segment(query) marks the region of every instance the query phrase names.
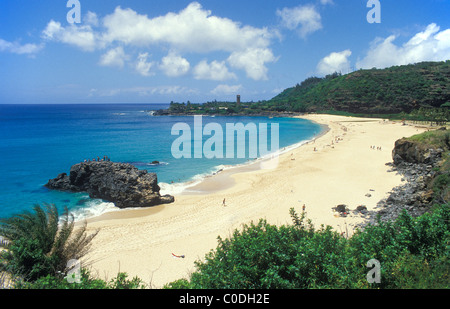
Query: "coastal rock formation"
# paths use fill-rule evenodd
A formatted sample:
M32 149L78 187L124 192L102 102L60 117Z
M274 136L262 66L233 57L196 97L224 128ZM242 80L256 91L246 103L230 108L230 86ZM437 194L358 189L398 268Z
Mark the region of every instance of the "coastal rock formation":
M105 200L114 203L116 207L122 208L137 207L149 207L161 204L172 203L175 197L169 195L161 196L159 192L160 188L157 183L157 175L144 170L140 170L130 164L110 162L111 161L97 162L95 161L76 164L71 167L70 174L62 173L55 178L48 181L45 187L54 190L74 192L87 192L91 198L96 198Z
M397 140L394 147L392 155L393 159L395 165L399 165L403 162L418 164L433 164L440 160L443 152L443 150L439 148L433 148L425 147L421 144L404 138L403 139Z
M392 152L393 162L385 164L391 167L390 172L396 172L401 175L404 184L394 188L390 193L388 197L378 202L377 207L377 211L370 212L370 219L363 225L371 224L375 224L378 216L381 221L392 221L396 219L402 211L406 210L411 216L415 217L425 214L430 208L433 200L434 194L432 189L434 180L437 174L436 169L440 164L444 150L438 147L425 147L420 143L405 139L400 139L395 143L395 147Z

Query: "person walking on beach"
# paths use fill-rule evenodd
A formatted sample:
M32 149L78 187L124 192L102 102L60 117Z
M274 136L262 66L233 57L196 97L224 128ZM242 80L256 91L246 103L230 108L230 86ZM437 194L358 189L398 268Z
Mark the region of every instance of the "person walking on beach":
M222 206L226 206L226 200L224 197L223 201Z

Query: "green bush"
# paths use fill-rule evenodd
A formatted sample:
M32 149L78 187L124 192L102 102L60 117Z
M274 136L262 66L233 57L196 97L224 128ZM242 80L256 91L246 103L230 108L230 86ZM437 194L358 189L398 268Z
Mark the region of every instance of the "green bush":
M100 279L94 278L86 268L82 268L80 271L80 283L76 282L70 283L67 279L60 276L55 276L49 275L40 278L33 282L18 282L15 287L17 289L139 289L147 287L143 284L142 280L136 277L130 280L128 279L128 275L125 273L118 273L117 277L114 278L108 282Z
M218 247L207 255L204 261L196 261L197 270L191 275L190 280L179 280L165 286L167 288L223 289L281 289L306 288L448 288L450 269L450 215L449 204L437 206L433 212L414 219L404 211L395 222L379 222L355 233L349 240L328 227L315 230L309 221L305 223L303 214L300 218L292 209L293 225L276 227L261 219L257 224L244 225L241 231L236 230L229 239L218 238ZM366 263L373 258L381 263L381 283L368 283L367 276L369 269Z
M0 221L0 235L7 241L1 244L7 249L0 253L0 270L4 270L14 276L20 277L29 281L34 281L41 277L48 275L56 276L67 271L67 265L70 260L75 259L80 259L87 254L90 247L90 243L97 233L87 235L86 230L86 224L75 230L75 223L73 218L66 209L65 213L60 217L57 209L55 205L46 205L43 207L36 205L33 212L25 212Z
M448 289L450 286L450 260L448 254L450 252L448 249L446 254L430 261L424 260L419 256L414 255L407 253L399 257L393 265L392 270L392 281L390 285L391 288L402 289Z
M36 280L41 277L54 272L55 258L46 254L36 239L25 238L21 238L16 240L13 244L9 246L8 250L3 252L1 256L3 263L2 268L6 271L11 273L15 276L25 277L28 280Z
M164 285L163 289L191 289L192 287L190 282L186 279L181 279L174 281Z
M188 280L181 279L165 285L166 289L285 289L308 288L450 288L450 204L435 205L433 211L414 219L405 211L393 222L379 222L355 233L351 238L347 239L329 227L314 228L310 220L306 220L304 212L299 216L292 208L290 212L293 224L280 226L270 225L264 220L246 225L240 230L235 230L229 239L218 238L218 247L208 253L203 261L196 261L196 270ZM23 234L6 229L4 235L20 235L20 237L10 237L11 243L1 256L4 266L13 274L21 275L22 280L17 280L15 288L28 289L137 289L146 287L138 276L128 280L127 273L119 273L117 277L108 282L93 278L85 268L81 268L80 283L69 283L63 272L55 272L62 256L54 253L59 246L57 240L51 241L48 223L54 221L41 213L40 218L44 219L39 226L43 229L29 229L29 238ZM368 283L367 276L369 269L366 262L373 259L379 260L381 267L381 283ZM7 225L8 228L19 226L18 221L29 227L29 221L18 220L12 225ZM27 218L37 220L34 216L22 216L21 219ZM47 213L55 211L49 208ZM63 237L60 232L58 238ZM41 236L36 235L38 230Z
M315 232L313 227L296 218L294 225L277 227L267 224L266 220L261 220L256 224L245 225L242 231L236 230L231 239L219 239L219 244L216 250L208 254L205 262L197 262L198 271L191 275L191 284L193 288L264 289L283 289L317 287L329 287L335 284L339 284L347 280L348 276L345 266L346 261L342 254L345 250L347 240L329 228L323 228Z
M363 231L355 234L350 240L349 245L353 255L357 264L353 265L354 269L372 259L376 259L382 264L381 275L383 279L379 287L384 288L395 288L396 286L398 272L392 271L397 268L403 256L413 256L415 259L423 261L431 261L448 254L448 242L450 238L449 217L450 212L448 205L438 206L433 214L428 213L418 218L413 218L404 211L395 222L385 222L370 226Z

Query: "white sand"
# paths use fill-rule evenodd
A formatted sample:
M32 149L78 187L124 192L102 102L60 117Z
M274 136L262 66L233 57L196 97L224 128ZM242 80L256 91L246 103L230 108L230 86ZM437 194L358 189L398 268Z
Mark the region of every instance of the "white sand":
M92 268L103 279L112 279L119 272L127 272L130 277L137 276L153 287L160 288L166 283L182 278L187 278L195 268L194 261L203 260L206 253L217 247L217 236L227 237L244 223L257 222L261 217L273 224L291 224L289 209L294 206L299 214L304 203L308 216L317 228L322 224L333 226L338 231L351 233L354 225L364 221L362 216L337 217L331 208L339 204L346 204L352 211L359 205L366 205L369 210L373 210L379 200L385 197L392 188L401 184L401 177L384 164L392 161L392 151L395 140L423 132L423 129L377 119L352 118L326 115L310 115L303 117L328 126L330 130L316 140L282 155L276 169L257 169L249 167L221 173L206 180L196 188L204 193L177 195L175 203L141 210L125 210L110 213L88 221L88 230L101 229L95 240L88 260L93 261ZM176 255L185 255L185 259L172 257L172 253ZM220 190L220 184L225 184L226 189ZM227 206L221 205L225 197ZM369 146L381 147L380 151Z

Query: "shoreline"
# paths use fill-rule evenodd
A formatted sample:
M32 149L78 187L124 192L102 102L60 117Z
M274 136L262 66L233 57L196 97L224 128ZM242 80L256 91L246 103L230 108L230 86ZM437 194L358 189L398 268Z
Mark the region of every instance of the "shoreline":
M231 188L236 185L236 181L231 177L235 174L238 174L257 171L262 169L261 165L269 159L267 158L257 158L247 162L235 165L225 166L217 171L211 173L203 176L198 180L192 180L182 183L173 184L176 186L179 185L182 187L181 192L165 192L161 187L161 194L171 194L177 197L178 196L206 195L220 192ZM95 222L120 218L130 218L139 217L141 212L145 212L146 215L156 213L162 210L164 205L158 205L150 208L136 208L120 209L116 207L111 207L103 213L97 214L92 216L84 217L77 221L82 221ZM281 156L288 152L313 142L329 132L330 130L328 125L319 123L313 120L310 120L321 127L321 132L310 139L295 143L291 145L284 147L275 152L276 156ZM172 184L162 183L162 185L172 186ZM295 115L294 118L302 118L302 116ZM109 202L104 203L111 204Z
M262 168L261 165L265 163L272 154L269 154L264 157L249 160L246 162L234 165L217 166L217 170L213 172L199 174L193 177L193 179L185 182L171 184L163 182L159 184L161 188L160 195L169 194L174 196L197 195L201 195L214 193L228 189L236 184L231 175L239 173L244 173L258 170ZM77 222L88 220L92 221L107 220L115 215L107 215L113 212L127 212L135 210L140 211L144 209L138 208L119 209L116 207L104 204L112 204L108 202L102 202L98 208L105 209L96 214L83 215L90 212L83 209L77 211L78 217ZM320 126L321 130L319 134L316 134L308 140L304 140L282 148L273 153L278 156L307 144L319 138L330 130L327 125L311 121ZM281 118L302 118L300 115L288 116L278 116ZM127 213L125 216L130 217Z
M192 186L188 187L179 194L182 195L197 195L210 194L229 189L236 184L235 180L231 177L235 174L238 174L257 171L263 169L262 164L272 159L268 157L264 157L262 158L258 158L246 163L225 167L224 169L207 176L198 183ZM321 126L321 132L310 139L306 140L284 147L270 156L274 155L278 157L283 155L288 152L313 142L324 135L330 130L328 126L312 121ZM294 116L300 118L300 117Z
M278 165L275 169L236 169L230 173L223 171L202 181L203 191L175 196L175 203L144 209L133 209L107 213L96 218L88 219L88 230L101 230L94 240L88 259L95 262L91 266L101 277L112 278L120 271L128 273L130 277L137 276L154 287L160 288L165 284L175 280L188 277L195 268L195 261L203 259L204 255L217 246L217 236L228 238L234 230L245 224L265 218L271 225L291 224L289 210L292 206L299 212L304 204L308 217L317 229L322 224L331 226L339 232L351 231L359 223L365 220L364 216L354 215L344 218L337 216L331 209L339 204L347 204L351 210L363 204L370 210L394 188L402 183L400 176L389 172L385 164L392 161L391 154L394 142L400 138L420 133L423 129L381 119L348 117L327 115L306 115L301 117L329 127L323 133L307 143L280 154ZM218 191L214 190L226 178L228 182L226 187ZM174 259L172 255L186 255L185 259ZM381 147L379 151L371 148L372 144ZM221 204L226 198L226 206Z

